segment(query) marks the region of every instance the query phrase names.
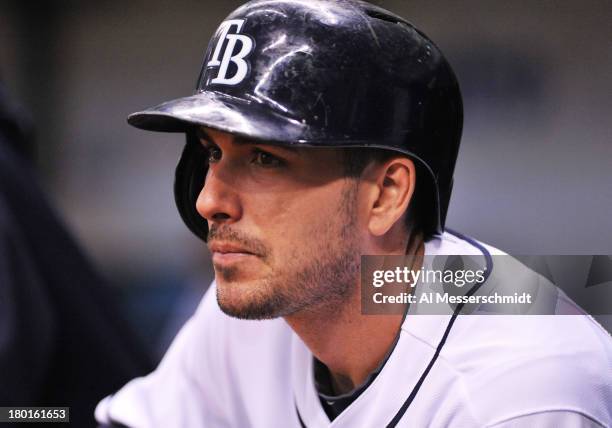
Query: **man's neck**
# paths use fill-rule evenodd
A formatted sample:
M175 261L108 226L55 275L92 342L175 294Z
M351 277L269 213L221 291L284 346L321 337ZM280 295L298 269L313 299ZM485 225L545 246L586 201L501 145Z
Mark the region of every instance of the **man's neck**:
M378 367L385 357L393 344L402 324L403 315L363 315L361 309L361 294L359 285L340 308L336 305L325 305L313 310L307 310L285 317L286 321L307 346L316 358L326 365L332 375L333 385L336 393L340 394L348 392L365 381L370 373ZM420 269L424 252L423 240L416 236L408 243L406 255L415 255L412 269Z

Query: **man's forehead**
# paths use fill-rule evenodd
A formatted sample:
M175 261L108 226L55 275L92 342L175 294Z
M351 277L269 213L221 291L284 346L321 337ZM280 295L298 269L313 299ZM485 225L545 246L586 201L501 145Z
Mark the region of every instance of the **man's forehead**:
M240 145L267 145L281 148L293 152L297 152L299 148L287 144L257 140L240 135L230 133L209 128L201 128L197 128L197 136L201 141L205 141L217 144L221 140L226 140L224 141Z

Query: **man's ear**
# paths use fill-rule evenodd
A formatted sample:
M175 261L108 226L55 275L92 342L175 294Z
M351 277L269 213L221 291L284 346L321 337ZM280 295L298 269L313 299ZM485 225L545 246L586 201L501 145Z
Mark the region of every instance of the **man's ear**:
M366 169L370 184L368 228L371 234L375 236L381 236L388 232L398 220L404 217L415 189L416 181L416 170L413 161L406 157L394 157L382 163L374 163Z

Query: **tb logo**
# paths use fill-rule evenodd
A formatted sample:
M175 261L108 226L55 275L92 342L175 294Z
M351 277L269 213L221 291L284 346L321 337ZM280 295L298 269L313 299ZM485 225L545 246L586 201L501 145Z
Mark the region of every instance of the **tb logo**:
M235 85L239 83L247 76L249 69L249 65L245 59L251 52L254 46L254 42L249 36L245 35L239 34L245 21L243 19L227 20L221 24L218 31L219 37L211 60L207 63L207 67L219 67L218 74L210 83L214 84ZM230 76L228 76L229 66L232 62L236 67L236 71ZM221 52L225 44L225 50ZM230 33L231 29L235 29L234 31Z

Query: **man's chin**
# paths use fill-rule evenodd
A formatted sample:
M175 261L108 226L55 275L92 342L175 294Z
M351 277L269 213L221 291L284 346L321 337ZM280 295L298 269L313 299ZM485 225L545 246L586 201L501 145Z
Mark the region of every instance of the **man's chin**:
M272 319L287 315L288 303L284 298L280 298L277 293L265 293L260 289L261 285L242 282L228 283L221 281L217 281L217 298L218 304L222 311L229 316L241 319L254 320L259 320Z

